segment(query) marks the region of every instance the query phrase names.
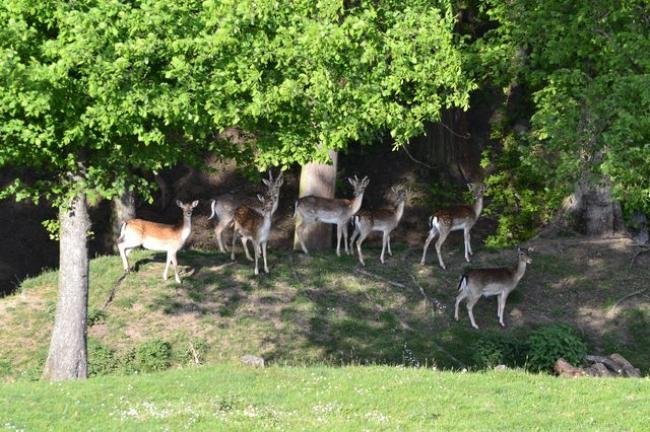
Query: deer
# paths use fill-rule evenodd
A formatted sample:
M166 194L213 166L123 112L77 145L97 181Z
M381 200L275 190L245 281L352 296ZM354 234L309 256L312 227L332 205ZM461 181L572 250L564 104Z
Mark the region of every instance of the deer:
M468 263L470 261L469 256L473 254L470 241L470 231L478 219L483 208L483 196L486 189L484 183L471 183L468 186L474 197L475 201L473 205L460 205L436 211L429 219L430 229L426 240L424 244L423 252L420 264L424 266L426 257L427 250L434 237L438 236L435 246L440 266L443 270L447 270L441 255L441 248L451 231L464 230L465 259Z
M228 251L223 243L222 234L225 229L233 226L233 220L236 209L243 205L245 205L261 214L262 209L259 202L253 197L247 197L227 193L217 197L211 201L211 216L207 219L209 220L217 216L218 222L215 228L215 232L220 252L224 253ZM278 207L280 189L284 181L282 171L275 180L269 169L269 178L261 180L267 188L265 193L269 199L273 200L274 204L273 215ZM248 259L253 260L246 245L244 245L244 250Z
M356 239L358 236L357 245L358 256L361 265L365 266L361 246L366 237L373 231L380 231L383 233L382 244L382 251L380 257L380 261L383 265L386 247L390 256L392 256L390 244L390 234L397 226L402 218L407 197L407 192L403 187L390 187L396 197L394 207L372 210L360 210L353 218L355 229L351 237L350 244L351 250Z
M176 204L183 210L183 221L175 225L158 223L141 219L131 219L122 223L117 244L126 274L130 271L127 256L133 248L141 246L150 250L167 252L166 263L163 274L163 280L167 280L169 265L173 263L175 279L177 283L181 282L177 269L177 261L176 254L183 246L191 232L191 219L193 210L199 203L197 199L191 203L182 203L176 200Z
M518 263L513 267L508 267L473 269L468 271L462 275L458 285L458 289L459 293L456 299L454 317L457 322L459 319L459 305L462 300L467 299L467 308L472 327L479 329L475 321L473 314L473 307L482 296L487 297L497 295L498 299L497 315L501 326L506 327L503 318L506 301L509 295L516 287L524 275L527 264L531 264L532 260L529 253L533 251L532 247L528 249L522 248L518 248Z
M344 246L346 254L350 254L348 247L348 233L347 226L352 216L358 212L361 206L364 193L369 181L367 176L360 180L355 174L354 178L347 179L354 189L353 199L336 199L319 197L311 195L299 198L295 203L294 219L300 214L300 219L296 227L296 232L298 240L304 253L309 254L303 239L304 231L306 225L320 222L337 225L337 244L336 253L340 258L340 249L341 237L344 236Z
M273 198L266 198L261 195L257 196L262 205L261 214L258 209L244 205L239 207L235 210L233 218L234 230L232 239L231 256L231 260L235 261L235 246L237 235L240 235L243 248L247 253L246 245L246 241L250 239L253 244L255 259L255 275L259 274L258 260L260 255L262 255L264 264L264 272L269 273L267 262L267 244L271 226L272 213L277 206L277 204Z

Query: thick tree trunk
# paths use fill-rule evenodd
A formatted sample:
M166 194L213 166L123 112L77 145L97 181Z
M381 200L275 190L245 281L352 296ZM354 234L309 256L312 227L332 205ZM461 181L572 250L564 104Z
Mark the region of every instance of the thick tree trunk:
M623 229L622 211L619 203L613 199L611 192L611 183L605 179L598 181L585 178L577 182L574 192L565 201L561 210L564 223L573 230L589 236L606 236L615 234Z
M117 240L120 234L121 227L122 223L131 219L135 218L136 214L135 209L135 195L133 191L126 191L121 196L114 198L112 202L111 223L112 228L111 245L114 252L117 252Z
M69 208L62 208L59 215L60 225L60 261L58 291L58 299L54 325L43 377L50 380L61 380L87 377L87 349L86 345L88 284L88 259L87 234L90 227L90 222L86 200L84 195L80 193L72 202Z
M337 163L338 156L336 151L330 151L329 153L331 164L322 164L310 163L303 166L301 170L299 193L299 197L312 195L327 198L334 198L335 194ZM319 223L308 225L304 232L304 240L306 245L309 250L323 250L331 248L332 244L332 233L333 225L329 224ZM294 236L294 250L301 250L297 237Z

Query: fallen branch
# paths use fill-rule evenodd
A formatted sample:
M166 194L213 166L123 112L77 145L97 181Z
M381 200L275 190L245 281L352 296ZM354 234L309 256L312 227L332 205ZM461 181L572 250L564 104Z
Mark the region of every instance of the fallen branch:
M194 346L192 342L189 342L189 346L195 365L200 365L201 363L199 355Z
M407 288L404 284L390 280L386 278L367 271L360 268L356 268L353 270L357 273L370 277L380 280L394 286L402 288Z
M442 312L445 308L445 306L440 302L436 299L430 299L426 294L422 286L418 283L416 278L413 274L409 274L415 285L419 290L422 296L424 297L425 301L429 302L432 306Z
M128 274L128 272L124 272L122 276L119 278L117 280L113 285L107 299L103 305L101 309L105 310L107 307L112 301L114 297L117 288L126 277Z
M650 252L650 248L649 248L645 246L641 246L641 249L635 253L635 254L631 260L629 265L628 270L632 269L635 263L637 258L642 254Z
M612 313L619 304L631 297L644 293L647 289L646 287L645 289L639 290L628 294L624 296L617 301L615 303L613 306L611 306L607 313L608 315Z

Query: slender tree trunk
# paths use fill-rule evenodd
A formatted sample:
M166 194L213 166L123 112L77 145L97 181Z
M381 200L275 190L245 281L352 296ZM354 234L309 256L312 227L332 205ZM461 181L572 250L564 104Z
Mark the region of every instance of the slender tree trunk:
M120 234L122 223L136 217L135 208L135 195L133 191L126 191L121 196L114 198L112 204L111 222L112 227L111 246L114 252L117 252L117 240Z
M331 164L324 164L310 163L303 166L301 170L299 193L299 197L312 195L327 198L335 198L335 192L338 153L334 151L329 152ZM317 223L308 225L304 232L304 238L306 246L310 250L324 250L332 247L332 224ZM300 250L300 244L294 235L294 249Z
M60 380L80 378L87 378L87 349L86 345L87 325L88 275L89 274L88 261L87 234L90 227L90 222L85 195L81 194L72 200L69 208L62 208L59 215L60 225L60 261L58 291L58 299L54 325L43 377L50 380Z

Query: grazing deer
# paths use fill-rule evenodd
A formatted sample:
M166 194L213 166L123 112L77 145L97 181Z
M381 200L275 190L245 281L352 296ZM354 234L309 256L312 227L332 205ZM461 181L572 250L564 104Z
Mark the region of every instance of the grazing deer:
M362 254L361 245L368 235L373 231L380 231L383 233L382 244L382 251L380 256L380 260L383 265L384 261L385 248L392 257L392 252L390 246L390 234L397 226L403 214L407 195L406 190L401 187L396 188L392 187L391 189L396 196L395 204L393 208L389 209L361 210L353 217L355 228L350 241L350 248L352 249L356 238L358 237L357 244L357 248L360 264L365 265Z
M234 214L237 208L244 205L261 213L262 210L259 202L253 197L245 197L228 193L219 196L212 200L211 205L212 214L208 219L218 216L218 222L215 228L215 232L220 252L228 252L223 242L222 234L225 229L232 226ZM261 180L267 188L266 193L267 199L273 200L274 206L272 213L274 214L278 207L280 188L284 181L282 171L274 181L272 173L269 169L269 178ZM248 259L252 260L246 245L243 246Z
M468 185L469 188L473 193L475 201L473 206L465 205L461 205L437 211L429 218L430 230L424 245L421 264L425 264L427 250L433 238L438 235L435 246L440 266L446 270L446 268L441 256L441 248L446 239L451 231L460 230L464 230L465 259L469 263L469 255L473 255L470 242L470 231L476 222L480 215L483 207L483 196L485 192L485 185L481 183L473 183Z
M231 251L231 260L235 260L235 244L238 233L241 237L242 245L246 251L246 241L250 239L253 244L255 257L255 275L259 275L258 260L260 253L263 257L264 265L264 272L269 273L267 262L267 244L271 226L271 221L273 210L277 205L273 199L264 198L261 194L257 196L262 205L261 215L258 210L248 206L241 206L236 209L233 216L234 228Z
M459 293L456 299L455 306L455 319L459 321L459 305L462 300L467 298L466 304L470 320L472 325L475 329L479 328L475 322L473 314L473 308L477 301L483 296L487 297L495 295L498 295L498 308L497 312L500 325L505 328L503 319L504 309L508 295L513 291L524 274L526 269L526 265L533 262L528 253L534 250L532 248L526 249L518 248L518 264L513 267L489 268L470 270L463 275L459 282L458 289Z
M157 223L140 219L132 219L122 223L120 235L117 242L119 251L122 259L125 272L129 272L129 267L127 256L133 248L141 246L150 250L167 252L166 263L162 279L167 280L168 269L170 264L173 264L175 277L176 282L180 283L180 279L177 269L177 262L176 255L177 251L181 249L191 232L191 218L193 210L198 204L198 200L189 204L185 204L178 201L175 203L183 210L183 220L181 224L172 225Z
M320 222L337 225L337 246L336 250L337 256L340 256L340 249L341 237L343 234L345 252L349 254L348 247L348 236L347 225L351 217L359 211L362 203L364 191L369 183L369 180L367 176L360 180L356 176L353 178L348 178L349 183L354 187L354 199L336 199L324 198L311 195L300 198L296 201L294 217L300 214L301 218L296 227L296 231L297 237L305 254L309 254L304 242L303 237L305 225Z

